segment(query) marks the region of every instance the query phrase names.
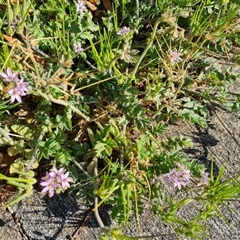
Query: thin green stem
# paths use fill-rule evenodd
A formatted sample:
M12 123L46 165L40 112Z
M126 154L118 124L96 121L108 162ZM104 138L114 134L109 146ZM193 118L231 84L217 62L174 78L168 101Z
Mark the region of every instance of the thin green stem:
M11 144L9 145L13 145L13 140L12 139L5 130L0 127L0 134L4 136L3 137L7 138L5 139Z
M37 141L36 145L33 152L31 159L27 167L28 172L31 168L33 166L31 165L35 162L33 161L37 161L37 157L35 156L37 156L37 152L39 145L37 144L41 141L42 141L43 138L45 134L45 131L44 128L41 132L41 133L38 138Z
M103 223L101 218L99 214L98 207L98 196L99 195L95 194L94 199L94 214L96 219L98 223L101 228L105 228L105 225ZM93 188L97 189L98 188L97 184L98 170L98 161L96 157L94 159L94 174L95 178L96 178L94 183L95 187Z
M90 121L90 118L83 113L78 109L72 105L68 102L65 102L65 101L54 98L50 93L47 94L42 92L40 89L37 89L36 91L39 95L43 97L47 100L54 103L68 107L72 109L73 111L74 112L82 117L87 121Z
M153 31L151 35L148 43L141 56L139 57L132 74L131 79L132 80L134 79L140 65L143 59L152 45L155 37L158 26L162 19L163 18L159 18L155 23L154 26Z
M76 160L72 159L72 162L85 174L88 178L88 179L92 180L93 179L91 175L87 172L84 170L84 169Z

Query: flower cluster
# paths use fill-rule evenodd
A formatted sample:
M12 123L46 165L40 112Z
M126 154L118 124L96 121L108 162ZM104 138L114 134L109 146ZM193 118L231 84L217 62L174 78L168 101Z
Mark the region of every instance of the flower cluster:
M77 54L82 52L83 50L84 52L84 48L82 48L82 44L79 42L74 44L74 50L76 54L77 52Z
M58 171L55 166L50 170L50 172L46 172L46 174L45 176L41 178L41 180L40 184L43 188L41 192L44 194L48 192L49 197L51 197L54 195L54 191L56 191L58 193L65 190L70 187L70 184L68 184L74 180L70 177L69 178L69 173L68 171L64 173L64 168L60 168Z
M123 28L119 28L117 32L117 35L124 36L128 35L130 31L130 28L125 26Z
M84 1L82 0L78 0L78 2L76 4L76 11L80 13L81 15L85 10L86 12L86 8L87 9Z
M13 72L12 71L10 68L7 68L6 73L2 72L0 74L1 77L5 79L6 82L12 82L14 87L9 90L8 91L8 92L11 97L11 103L13 103L16 99L19 103L22 102L21 96L26 96L26 95L29 91L29 84L28 82L24 82L24 78L23 77L19 79L18 76L19 73L17 71Z
M177 189L181 190L181 188L187 186L189 183L190 185L191 175L190 170L186 169L186 167L185 166L180 164L181 163L177 163L177 168L173 168L169 173L165 174L165 176L169 182L174 184L174 187L179 188Z

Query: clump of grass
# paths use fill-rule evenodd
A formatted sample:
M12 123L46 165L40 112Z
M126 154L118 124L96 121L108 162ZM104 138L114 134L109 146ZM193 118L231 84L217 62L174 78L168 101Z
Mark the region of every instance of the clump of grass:
M238 77L230 68L223 72L220 60L232 61L232 65L240 63L232 49L239 48L238 12L240 8L237 3L225 1L113 1L111 9L109 5L91 6L80 0L70 3L63 0L35 1L26 0L21 2L12 3L8 1L0 6L6 11L0 13L1 25L0 65L1 69L0 95L1 99L0 108L0 143L5 155L10 156L13 160L9 164L9 171L0 175L0 179L18 187L20 193L5 206L11 206L31 194L35 183L34 171L50 169L42 179L43 191L52 195L65 190L70 186L76 197L84 197L87 203L94 202L94 211L100 226L105 229L102 239L111 237L128 239L121 232L122 227L128 225L134 217L139 227L139 215L147 208L154 215L159 215L164 222L170 224L180 239L182 236L199 239L208 227L202 222L220 213L219 206L230 199L236 199L239 191L239 175L222 181L224 167L215 178L213 172L208 173L205 166L189 159L180 153L181 148L192 146L191 140L184 138L170 138L163 135L168 125L180 118L207 128L208 105L215 102L232 106L233 111L239 109L239 98L229 100L226 84L234 81ZM119 224L119 229L106 230L98 211L99 205L108 203L115 206L111 215ZM179 211L193 203L197 206L195 215L188 221L178 216ZM177 197L171 195L165 185L171 186Z

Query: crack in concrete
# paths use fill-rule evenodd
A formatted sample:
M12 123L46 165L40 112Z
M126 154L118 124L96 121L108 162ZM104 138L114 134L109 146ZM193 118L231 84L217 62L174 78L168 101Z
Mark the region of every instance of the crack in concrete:
M23 227L21 220L21 218L17 216L17 213L15 212L14 211L11 207L8 207L7 209L10 214L12 217L14 222L18 228L19 230L20 235L21 235L24 240L30 240L30 238L27 234L24 228Z

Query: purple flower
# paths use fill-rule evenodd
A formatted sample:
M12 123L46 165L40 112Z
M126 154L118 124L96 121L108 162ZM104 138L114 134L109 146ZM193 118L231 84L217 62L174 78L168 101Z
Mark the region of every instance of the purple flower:
M170 56L171 63L174 63L172 64L177 63L183 60L180 56L180 54L176 49L173 51L171 51Z
M69 176L69 172L64 173L66 174L62 174L61 185L62 183L62 188L65 189L69 188L70 186L69 182L71 182L74 180L70 177Z
M84 49L83 47L82 49L82 45L79 41L79 43L74 44L74 49L75 53L79 53L85 50Z
M53 177L51 177L51 175L47 172L46 171L46 176L41 178L42 183L41 181L40 185L44 187L41 192L44 194L48 192L49 197L52 197L54 194L54 190L59 187L59 184L55 182Z
M209 179L209 173L205 172L202 172L202 175L200 179L199 180L199 184L198 182L197 187L203 186L204 185L208 185Z
M16 87L12 89L11 88L8 92L11 97L11 103L13 103L16 99L19 103L22 102L21 96L26 96L26 95L29 91L29 83L27 82L23 82L24 80L24 78L19 79L17 78L14 80L16 84Z
M22 79L17 79L17 87L21 92L22 95L20 96L25 96L27 92L28 94L29 90L29 82L23 82L24 80L24 78L20 78Z
M83 0L78 0L78 2L76 4L76 11L80 13L82 13L86 10L86 6Z
M74 180L70 177L69 176L69 172L64 173L64 168L60 168L58 171L55 166L50 170L50 172L46 172L46 176L41 178L41 180L40 185L44 187L42 191L41 191L43 194L48 192L48 194L51 198L53 196L55 191L58 192L65 190L70 187L70 184L68 184Z
M12 89L11 88L8 92L11 97L11 103L13 103L16 99L17 101L17 102L21 103L22 101L21 96L24 96L19 88L15 87L17 88Z
M123 28L119 28L117 32L117 35L124 36L128 35L130 31L130 28L125 26Z
M64 171L64 168L60 168L58 171L56 167L54 167L50 170L52 171L49 173L51 177L56 178L58 180L60 180L62 175Z
M14 88L10 89L8 92L11 98L11 103L13 103L16 99L19 103L22 102L21 96L25 96L29 91L29 84L28 82L24 82L24 78L20 78L19 80L18 75L19 73L16 71L15 70L14 74L10 68L7 68L6 73L1 72L0 75L2 77L8 82L13 82L13 84ZM11 88L11 85L10 86Z
M185 166L180 164L181 163L177 163L178 168L179 170L182 174L182 176L183 180L189 183L191 179L191 177L190 170L186 169L186 168Z
M16 71L15 70L14 74L10 68L7 68L6 73L1 72L0 75L2 77L8 82L14 81L17 77L18 76L18 72Z
M177 166L178 166L177 168L173 168L170 172L170 173L165 174L166 179L167 177L168 182L173 183L175 188L179 188L177 189L181 190L182 186L184 187L188 185L189 184L191 179L191 175L190 170L186 169L186 167L178 163Z

